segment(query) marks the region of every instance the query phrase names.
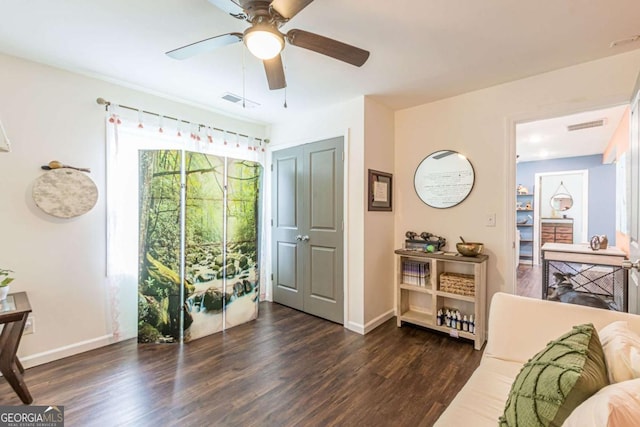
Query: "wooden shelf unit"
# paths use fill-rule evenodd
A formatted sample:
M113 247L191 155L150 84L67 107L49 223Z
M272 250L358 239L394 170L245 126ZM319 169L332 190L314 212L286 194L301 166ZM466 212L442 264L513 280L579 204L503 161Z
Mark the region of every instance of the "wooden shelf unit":
M480 255L476 257L468 257L429 253L400 249L395 251L397 258L396 288L397 292L396 311L398 328L402 326L402 322L410 323L473 341L475 350L480 350L486 341L486 287L487 255ZM440 275L446 272L452 272L474 275L475 296L460 295L440 290ZM444 325L437 325L437 311L443 308L454 308L460 310L462 314L473 315L475 324L475 333L471 333L453 329ZM422 271L428 271L428 276L422 285L403 283L403 267L404 263L419 264L426 266Z
M516 222L517 228L520 232L519 259L520 263L532 264L533 256L533 226L535 219L535 214L531 215L530 213L534 212L533 206L534 194L517 194L516 197L518 203L522 206L526 206L527 202L531 205L531 209L518 209L516 206ZM528 219L526 224L520 224L517 222L524 219ZM529 215L533 218L529 220Z

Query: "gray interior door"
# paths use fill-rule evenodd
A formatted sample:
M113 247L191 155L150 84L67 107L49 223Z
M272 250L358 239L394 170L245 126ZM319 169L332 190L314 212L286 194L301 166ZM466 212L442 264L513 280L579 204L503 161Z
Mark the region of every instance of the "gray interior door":
M340 323L344 322L343 260L343 138L336 138L275 152L273 159L274 198L273 209L273 247L274 297L275 301L329 320ZM297 182L291 183L295 174Z
M304 229L302 225L303 219L302 209L303 191L303 182L302 147L295 147L290 149L274 152L272 167L273 194L272 215L272 255L273 291L274 301L303 311L303 292L302 287L304 258L301 252L304 248L299 237Z
M343 201L342 137L312 144L306 146L303 153L306 169L304 175L304 186L305 190L303 208L307 226L303 239L305 259L304 278L304 311L339 323L343 323Z

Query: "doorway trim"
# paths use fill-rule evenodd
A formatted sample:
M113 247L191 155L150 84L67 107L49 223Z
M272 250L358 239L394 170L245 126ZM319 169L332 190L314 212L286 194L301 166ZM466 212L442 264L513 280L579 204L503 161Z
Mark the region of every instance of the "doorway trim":
M513 212L516 205L516 193L517 189L516 174L516 156L517 152L516 141L516 126L519 124L600 109L622 105L630 104L628 94L620 94L578 103L566 102L558 103L553 105L541 106L535 111L504 116L504 133L507 146L505 152L505 174L510 190L507 194L503 208L506 229L504 245L507 263L505 271L512 273L504 275L511 278L504 286L504 291L515 295L517 289L516 246L516 220Z
M535 209L534 213L533 242L533 265L540 265L540 238L541 204L541 181L543 177L562 175L581 175L583 181L582 204L582 227L580 231L581 236L587 236L588 230L588 202L589 180L588 169L575 170L539 173L535 173L534 178L534 205Z

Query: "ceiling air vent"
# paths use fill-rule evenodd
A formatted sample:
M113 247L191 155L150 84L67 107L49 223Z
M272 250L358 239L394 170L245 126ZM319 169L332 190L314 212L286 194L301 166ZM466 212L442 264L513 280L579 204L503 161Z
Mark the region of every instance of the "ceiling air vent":
M590 121L576 124L570 125L567 126L567 131L574 131L591 128L604 126L606 123L606 119L600 119L598 120Z
M228 92L222 94L221 99L225 100L238 105L242 107L243 105L243 99L241 96ZM254 108L259 106L260 104L254 101L244 98L244 108Z

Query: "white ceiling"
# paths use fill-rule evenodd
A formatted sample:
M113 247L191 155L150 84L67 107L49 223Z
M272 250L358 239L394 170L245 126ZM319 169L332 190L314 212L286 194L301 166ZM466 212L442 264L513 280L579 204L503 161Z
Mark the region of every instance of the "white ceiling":
M164 52L198 40L229 32L242 32L248 25L232 18L205 0L3 0L0 4L0 52L104 78L259 122L274 123L291 119L294 115L364 95L370 95L393 109L400 109L638 48L638 42L610 49L610 42L639 34L640 0L597 1L431 0L316 0L281 29L298 28L324 35L369 50L372 56L363 67L358 68L295 46L286 46L284 56L288 86L286 93L288 109L283 108L284 90L268 91L261 61L245 53L245 97L261 105L248 110L219 99L224 92L243 94L242 43L182 61L167 58Z
M516 125L516 140L518 161L521 162L590 155L603 154L622 118L627 105L613 107L548 119L520 124ZM595 121L604 118L604 125L600 127L594 127L571 131L567 131L567 126Z

